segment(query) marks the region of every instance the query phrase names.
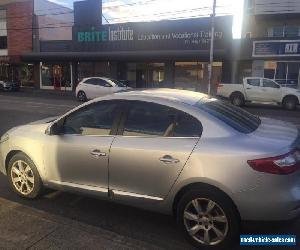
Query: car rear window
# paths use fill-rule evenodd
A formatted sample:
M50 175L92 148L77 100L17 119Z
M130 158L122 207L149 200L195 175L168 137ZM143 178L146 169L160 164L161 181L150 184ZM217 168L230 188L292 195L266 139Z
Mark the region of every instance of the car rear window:
M214 99L204 99L204 98L195 104L198 108L206 112L222 121L239 132L247 134L252 132L256 130L262 121L256 116L242 109L227 103Z

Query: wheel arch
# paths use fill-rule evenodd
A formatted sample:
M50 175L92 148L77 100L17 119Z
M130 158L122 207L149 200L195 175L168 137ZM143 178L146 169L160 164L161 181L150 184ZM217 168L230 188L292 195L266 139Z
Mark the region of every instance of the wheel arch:
M31 160L36 167L38 172L39 172L41 178L43 179L41 173L42 172L39 168L37 163L36 162L34 158L30 157L31 156L22 150L18 149L13 149L6 155L5 162L5 171L7 176L8 165L9 167L9 162L16 154L21 153L23 154Z
M237 90L237 91L232 92L229 97L230 99L235 95L239 95L243 97L245 100L245 95L240 91Z
M225 191L218 187L214 185L202 182L195 182L186 185L180 188L177 192L173 200L172 209L173 216L176 216L177 207L180 200L183 195L190 190L197 188L204 189L208 189L213 190L220 193L230 201L233 205L238 215L240 220L241 220L241 216L237 206L236 205L234 201Z
M293 98L297 100L297 105L299 105L300 104L299 99L296 95L292 94L289 94L285 95L282 99L282 103L284 103L285 99L289 98Z
M15 155L18 153L25 153L20 150L12 150L6 155L5 162L5 170L7 175L8 166L10 161L13 157Z

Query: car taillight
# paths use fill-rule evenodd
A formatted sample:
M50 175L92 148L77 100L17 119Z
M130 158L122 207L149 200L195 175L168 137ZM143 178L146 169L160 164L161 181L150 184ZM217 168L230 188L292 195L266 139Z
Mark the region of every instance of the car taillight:
M223 87L223 84L222 84L218 82L217 85L217 89L219 89Z
M300 149L296 149L286 154L280 156L267 158L260 159L250 160L247 161L250 166L255 170L261 172L269 173L274 174L284 175L292 173L300 169Z

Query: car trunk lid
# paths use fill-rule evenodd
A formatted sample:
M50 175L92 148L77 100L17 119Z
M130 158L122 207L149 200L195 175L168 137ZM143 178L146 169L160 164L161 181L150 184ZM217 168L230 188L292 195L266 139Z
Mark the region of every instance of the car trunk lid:
M290 148L299 147L300 149L300 142L299 131L296 126L290 123L284 121L272 119L270 118L261 118L261 123L259 127L253 132L249 135L253 137L257 137L261 140L263 140L267 143L274 143L273 147L274 146L280 148Z

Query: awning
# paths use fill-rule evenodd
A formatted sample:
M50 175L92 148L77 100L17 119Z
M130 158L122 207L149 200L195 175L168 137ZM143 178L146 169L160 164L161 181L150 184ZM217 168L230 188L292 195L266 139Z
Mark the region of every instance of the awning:
M148 50L146 51L116 51L94 52L37 52L27 53L22 55L22 60L27 62L48 61L111 61L159 61L188 60L186 61L195 60L200 60L209 61L209 54L207 50ZM214 50L214 60L219 60L230 59L230 52L223 50Z

